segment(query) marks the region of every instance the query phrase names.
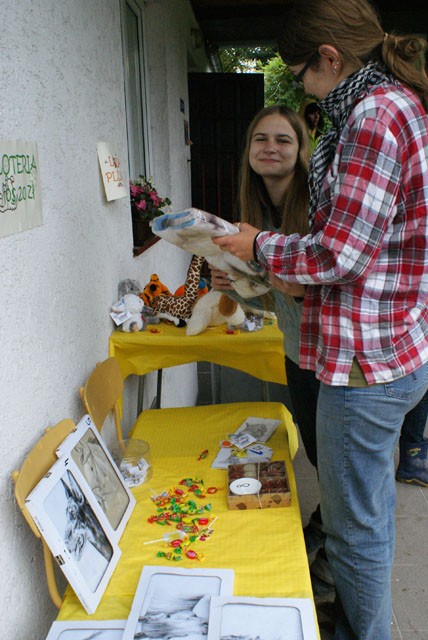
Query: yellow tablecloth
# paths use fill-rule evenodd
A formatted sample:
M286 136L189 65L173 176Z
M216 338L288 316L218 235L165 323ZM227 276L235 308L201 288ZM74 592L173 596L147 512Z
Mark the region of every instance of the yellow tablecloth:
M232 568L235 573L234 594L261 597L312 597L312 593L295 481L291 460L297 448L297 433L289 413L282 403L262 403L258 402L144 411L135 424L133 436L150 442L154 475L147 484L133 489L137 504L120 541L122 556L95 615L87 616L71 589L67 590L64 603L59 613L59 620L127 618L143 565L194 567L197 561L186 559L177 563L156 557L156 552L162 548L162 543L145 545L145 541L161 538L167 528L147 522L147 518L156 512L150 488L157 492L169 489L185 477L203 479L205 487L214 486L222 488L209 498L213 514L217 515L213 535L205 542L196 542L194 550L205 555L202 567ZM232 432L249 416L279 419L283 422L268 442L274 451L273 459L285 459L292 493L291 507L241 511L229 510L227 506L227 471L210 468L219 447L219 441ZM210 451L205 459L197 460L204 449Z
M127 333L115 330L110 337L109 354L118 360L124 380L129 374L143 375L152 371L192 362L205 361L237 369L268 382L286 384L284 357L283 336L275 323L263 327L259 332L242 332L233 335L225 334L225 327L213 327L196 336L186 336L185 329L162 323L154 326L161 333L152 333L148 330L135 333Z

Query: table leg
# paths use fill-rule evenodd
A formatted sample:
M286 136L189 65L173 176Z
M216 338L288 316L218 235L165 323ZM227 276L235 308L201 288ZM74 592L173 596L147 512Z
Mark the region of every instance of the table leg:
M159 409L161 406L162 380L162 369L157 370L157 381L156 396L154 397L150 406L150 409ZM137 416L143 411L144 389L144 375L139 377L138 389L137 410Z
M211 363L211 386L212 404L217 404L221 403L221 395L222 397L221 388L221 366L213 363Z
M137 417L139 416L143 409L144 387L144 375L140 376L139 375L138 389L137 410Z
M157 388L155 402L156 400L155 408L160 410L161 406L161 402L162 384L162 369L159 369L157 373Z
M269 383L266 381L261 381L261 400L265 402L269 402L270 400Z

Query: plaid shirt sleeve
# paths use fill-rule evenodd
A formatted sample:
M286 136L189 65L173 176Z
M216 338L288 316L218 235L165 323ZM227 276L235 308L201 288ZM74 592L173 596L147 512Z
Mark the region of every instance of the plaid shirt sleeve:
M393 99L380 95L369 96L356 107L341 135L333 162L324 181L312 233L304 237L263 232L256 238L257 259L262 266L288 281L318 286L308 287L302 324L301 351L301 366L316 370L320 379L329 384L347 384L353 357L357 357L368 383L385 382L405 375L428 359L427 277L428 153L427 119L399 91Z

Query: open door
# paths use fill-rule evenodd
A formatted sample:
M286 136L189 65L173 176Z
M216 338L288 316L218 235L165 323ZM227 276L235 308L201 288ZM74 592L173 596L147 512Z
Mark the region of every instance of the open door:
M252 118L264 106L264 74L204 73L189 73L189 110L191 149L192 206L205 210L232 222L237 218L236 205L238 193L239 169L246 131Z

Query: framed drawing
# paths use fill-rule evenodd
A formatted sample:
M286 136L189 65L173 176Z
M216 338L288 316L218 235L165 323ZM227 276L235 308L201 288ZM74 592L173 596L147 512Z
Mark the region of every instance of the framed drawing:
M107 620L105 621L55 621L52 625L46 640L95 640L121 640L126 620Z
M42 535L65 576L88 614L94 613L120 557L121 553L109 522L94 496L85 479L71 457L64 456L57 461L28 496L26 500L26 505Z
M231 595L233 587L234 571L226 569L181 569L153 566L145 566L142 572L128 619L126 623L123 640L132 640L136 638L167 639L178 637L191 640L205 640L208 628L209 606L211 596Z
M318 635L312 599L276 598L257 598L234 596L230 597L211 597L209 619L208 640L252 640L318 640Z
M68 436L57 450L58 457L67 456L71 457L83 475L110 524L114 532L115 541L119 541L122 534L136 503L135 498L127 486L117 466L89 415L85 415L77 425L76 430Z
M258 443L265 443L272 435L275 431L277 427L281 424L280 420L267 419L256 417L248 417L245 421L234 433L234 435L240 435L247 434L253 437Z

